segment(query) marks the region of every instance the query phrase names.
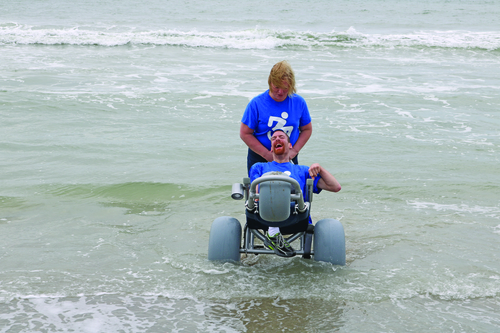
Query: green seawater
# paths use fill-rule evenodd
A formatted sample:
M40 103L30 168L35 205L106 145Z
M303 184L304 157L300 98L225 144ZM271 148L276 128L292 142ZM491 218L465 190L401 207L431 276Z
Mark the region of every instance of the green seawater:
M496 332L500 327L500 259L500 175L498 171L500 143L500 42L498 1L458 2L302 2L241 4L239 9L223 1L219 6L199 2L149 1L138 7L135 3L82 1L70 5L60 1L22 1L0 5L0 291L0 332L265 332L272 321L274 330L289 332ZM340 193L323 193L314 197L313 221L331 217L341 221L346 232L347 264L344 268L298 258L287 260L272 256L247 257L238 264L207 261L208 239L212 221L219 216L234 216L244 225L244 203L230 199L231 185L246 176L246 147L239 137L240 119L249 100L266 89L271 65L286 58L295 70L299 94L307 101L313 121L313 135L298 157L301 164L321 163L343 184Z

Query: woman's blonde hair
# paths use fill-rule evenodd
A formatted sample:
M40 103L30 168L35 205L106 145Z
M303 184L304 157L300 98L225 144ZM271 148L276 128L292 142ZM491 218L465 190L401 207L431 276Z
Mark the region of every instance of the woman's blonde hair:
M286 81L288 84L288 97L297 92L296 91L295 82L295 78L294 73L291 66L287 61L283 60L275 64L271 70L268 80L269 88L272 89L271 84L272 84L276 87L281 88L285 88L282 81Z

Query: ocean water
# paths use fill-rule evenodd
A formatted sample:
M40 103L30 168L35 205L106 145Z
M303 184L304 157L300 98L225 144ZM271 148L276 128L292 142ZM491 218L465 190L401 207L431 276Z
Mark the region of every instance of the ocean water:
M496 332L500 330L500 133L500 1L290 1L286 2L176 1L100 1L22 0L0 3L0 332L463 332ZM313 135L300 154L300 164L321 163L337 177L343 187L340 193L323 193L314 197L313 221L329 217L342 221L346 233L347 265L343 267L295 258L288 260L273 256L247 257L240 263L216 263L206 260L211 222L219 216L231 215L244 224L243 203L230 199L231 184L242 180L246 173L246 147L239 138L240 119L249 100L266 89L268 72L275 62L288 59L296 73L299 94L306 98L313 120Z

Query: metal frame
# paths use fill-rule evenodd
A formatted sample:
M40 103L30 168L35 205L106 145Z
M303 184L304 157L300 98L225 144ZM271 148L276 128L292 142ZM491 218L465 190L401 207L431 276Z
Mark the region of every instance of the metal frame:
M257 229L249 229L245 224L243 240L243 245L239 251L240 253L251 254L274 254L276 253L272 250L265 248L263 244L256 244L255 241L256 238L264 242L265 240L265 236L262 232ZM283 237L290 243L300 238L299 242L300 246L298 249L294 248L297 255L302 255L306 254L304 250L306 241L306 233L305 231L296 233L288 237ZM312 248L308 255L314 255Z
M273 172L264 175L255 180L251 183L249 178L243 178L243 184L234 184L232 197L237 200L242 199L244 194L247 210L252 211L256 209L255 200L259 198L257 191L257 185L266 181L282 181L290 183L295 189L296 194L290 195L290 200L297 202L297 209L302 212L309 208L312 201L313 183L312 179L307 179L308 202L305 202L303 194L299 184L295 179ZM255 244L256 238L265 243L266 236L258 229L249 229L245 223L243 239L243 246L240 246L239 253L252 254L275 254L274 250L266 249L263 244ZM290 244L299 238L299 248L295 249L296 255L301 255L305 258L308 258L315 253L311 247L313 233L302 231L285 238ZM309 250L306 253L306 246L309 246ZM272 227L272 222L268 224Z

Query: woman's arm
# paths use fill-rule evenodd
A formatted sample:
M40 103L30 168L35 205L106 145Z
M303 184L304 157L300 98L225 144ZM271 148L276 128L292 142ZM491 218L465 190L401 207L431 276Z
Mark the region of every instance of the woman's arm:
M245 124L241 122L240 131L240 137L250 149L261 156L268 161L273 161L273 156L271 152L265 146L261 144L253 134L254 130L250 128Z
M312 122L299 128L300 132L299 136L295 144L290 150L290 159L293 159L299 152L307 142L311 136L312 132Z

